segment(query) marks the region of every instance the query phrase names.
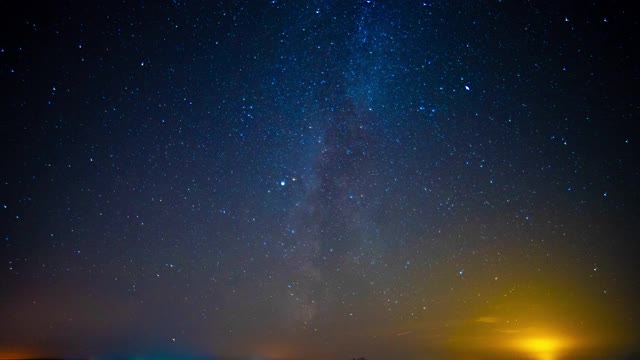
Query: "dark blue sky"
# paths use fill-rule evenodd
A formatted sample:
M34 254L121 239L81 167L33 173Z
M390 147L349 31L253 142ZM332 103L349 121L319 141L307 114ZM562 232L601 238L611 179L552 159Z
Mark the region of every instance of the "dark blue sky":
M47 5L27 2L1 5L0 66L2 129L0 180L0 318L0 353L29 352L47 356L176 353L299 358L467 356L498 351L475 345L550 334L567 340L566 351L614 354L637 349L639 285L635 269L639 218L638 81L637 18L625 2L546 2L294 1L247 1L243 2L142 1L95 4L67 1Z

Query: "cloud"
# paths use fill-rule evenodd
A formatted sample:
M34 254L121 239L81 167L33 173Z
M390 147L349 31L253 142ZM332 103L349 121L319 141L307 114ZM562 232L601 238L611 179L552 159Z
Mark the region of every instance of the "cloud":
M488 324L494 324L500 322L500 320L498 317L490 316L482 316L475 319L476 322Z

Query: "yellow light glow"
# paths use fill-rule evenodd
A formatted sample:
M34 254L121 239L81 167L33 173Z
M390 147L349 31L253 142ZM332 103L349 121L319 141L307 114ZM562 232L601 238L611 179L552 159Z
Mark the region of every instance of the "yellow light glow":
M553 360L557 358L560 353L568 348L570 344L568 340L558 337L552 337L531 337L518 340L515 345L518 349L531 355L540 360Z

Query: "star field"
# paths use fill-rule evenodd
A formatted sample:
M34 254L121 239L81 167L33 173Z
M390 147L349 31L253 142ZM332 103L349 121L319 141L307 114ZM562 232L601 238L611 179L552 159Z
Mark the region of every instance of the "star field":
M178 1L89 3L74 2L1 4L0 67L2 130L0 180L0 358L22 356L178 355L304 359L514 358L548 359L638 354L640 284L636 270L640 216L639 130L637 20L629 4L618 2L558 3L503 1L256 1L208 2Z

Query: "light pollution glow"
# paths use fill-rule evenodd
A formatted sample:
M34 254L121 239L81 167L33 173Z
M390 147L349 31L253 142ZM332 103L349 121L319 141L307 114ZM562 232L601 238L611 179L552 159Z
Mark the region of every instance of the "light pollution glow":
M621 307L611 306L617 300L610 294L599 294L597 289L571 280L575 275L563 274L552 277L546 276L525 275L526 271L514 269L512 275L528 279L527 284L498 291L485 301L469 301L466 309L455 309L460 315L456 318L452 313L440 315L446 320L449 336L445 346L454 359L463 358L521 358L535 360L554 360L597 356L601 354L611 354L634 346L634 330L637 326L620 311ZM472 299L471 295L466 293L461 296Z
M345 354L367 355L367 358L394 358L398 354L407 359L508 359L555 360L624 355L636 345L637 324L624 312L628 307L621 296L610 287L606 294L601 291L600 284L581 280L579 274L556 271L543 273L513 264L502 271L499 280L495 280L490 271L477 264L468 265L465 279L455 278L450 281L426 282L414 281L425 285L422 289L424 294L442 294L443 300L420 309L424 315L419 318L387 321L378 313L375 326L356 326L366 320L355 323L353 328L346 326L332 338L325 349L315 347L311 339L288 352L291 356L312 359L338 359ZM454 269L433 268L433 273L454 273ZM401 353L405 349L418 349L415 353ZM286 340L280 339L272 344L289 344ZM464 287L454 286L464 281ZM368 349L369 353L361 353L362 349ZM259 354L267 354L262 348Z
M576 280L575 275L565 273L550 277L546 275L535 276L525 270L513 266L510 273L511 279L504 275L504 285L495 284L490 297L479 299L473 296L481 291L488 291L481 268L471 267L464 288L456 288L454 293L446 293L447 281L432 283L433 287L424 289L430 293L445 293L449 298L469 299L464 307L452 306L451 302L443 301L425 309L426 316L414 322L382 323L370 328L345 329L342 333L355 333L363 339L372 338L386 330L391 335L384 341L364 342L355 346L342 346L339 338L334 338L326 349L315 348L312 343L302 344L277 338L265 339L260 346L250 349L251 353L270 358L300 358L306 352L314 351L315 355L304 357L309 359L338 358L340 354L358 353L360 348L374 348L373 353L366 358L384 358L402 350L400 346L422 349L423 358L474 359L506 359L557 360L624 351L634 346L637 325L624 314L624 306L611 306L618 301L615 292L598 295L598 289ZM0 358L27 358L14 351L0 354ZM40 353L52 354L50 350L33 348ZM526 285L515 285L523 282L516 279L527 279ZM398 330L388 331L391 327Z
M42 356L38 353L34 352L25 350L5 349L0 349L0 360L19 359L23 359L36 358Z
M557 337L529 337L518 340L514 345L516 350L520 350L535 357L540 360L554 360L561 351L566 350L570 347L571 342L565 338Z

